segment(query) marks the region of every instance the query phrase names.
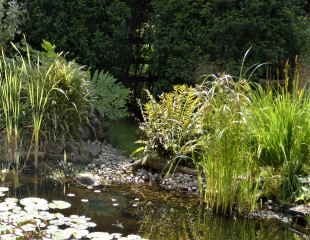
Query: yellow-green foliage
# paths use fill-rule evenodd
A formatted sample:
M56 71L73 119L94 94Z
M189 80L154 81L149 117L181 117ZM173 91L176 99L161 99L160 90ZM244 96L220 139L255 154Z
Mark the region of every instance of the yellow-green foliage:
M273 174L281 176L281 181L280 185L282 198L287 199L293 199L298 194L299 188L298 176L307 174L306 166L309 166L310 158L310 110L309 106L310 101L309 94L303 89L294 89L291 91L284 90L281 92L275 92L270 89L266 89L258 88L257 91L253 92L251 98L252 103L248 110L249 111L248 124L248 129L255 145L257 162L264 167L269 167L273 170Z
M288 79L284 87L274 88L251 85L241 77L236 82L229 74L205 79L204 84L194 87L176 86L172 92L163 94L157 102L151 95L149 101L144 107L144 123L140 126L144 134L143 145L143 155L146 159L156 153L155 157L159 156L167 160L167 165L174 164L176 159L187 159L186 165L194 164L198 170L201 196L206 203L217 212L231 213L235 211L252 210L256 207L257 200L262 196L275 197L279 200L293 200L302 193L299 179L309 175L310 150L310 98L308 89L298 87L298 75L292 79ZM296 84L288 84L290 80Z
M196 157L196 165L198 168L202 178L206 183L205 187L201 182L201 191L202 197L210 208L214 209L216 212L232 214L236 209L240 212L245 209L251 210L255 207L256 193L255 170L255 164L249 143L246 117L244 114L244 110L250 103L246 94L249 89L249 85L244 81L235 82L229 75L224 75L210 80L206 99L208 107L204 114L203 125L204 123L205 134L200 138L200 142L202 150L202 156Z
M149 156L155 153L159 156L175 162L177 160L185 159L191 156L196 149L196 144L198 137L202 134L201 130L201 113L200 109L203 105L203 99L195 88L190 87L183 85L175 86L173 91L170 93L166 93L160 96L159 101L156 101L154 97L149 94L150 101L144 105L143 113L144 119L144 123L142 123L141 128L144 135L143 142L142 140L144 154Z
M1 107L2 121L5 127L6 142L7 154L7 158L11 163L15 162L17 169L19 166L19 144L21 132L21 95L22 85L21 72L16 70L16 62L6 59L2 51L2 56L0 62L0 93Z
M1 111L1 124L7 136L7 144L8 160L15 160L16 165L18 165L18 159L21 151L34 150L35 161L37 166L38 154L41 143L51 140L52 135L54 140L58 137L69 136L73 132L78 132L78 127L82 120L87 117L90 102L89 73L83 69L73 61L66 61L60 54L56 54L51 48L48 52L34 53L26 45L26 51L22 52L13 45L17 52L16 56L12 59L7 58L4 54L0 60L0 89ZM23 131L23 135L21 137L21 131Z

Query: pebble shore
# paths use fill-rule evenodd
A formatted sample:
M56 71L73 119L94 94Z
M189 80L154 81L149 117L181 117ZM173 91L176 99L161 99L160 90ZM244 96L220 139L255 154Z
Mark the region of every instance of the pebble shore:
M95 175L99 176L103 184L136 184L157 185L166 190L174 191L183 192L191 194L198 194L198 183L196 177L192 175L181 173L176 173L168 177L162 177L159 173L146 170L142 168L134 171L131 167L126 167L131 164L134 160L120 153L119 151L108 144L101 144L101 150L97 157L93 159L93 161L87 165L86 170Z

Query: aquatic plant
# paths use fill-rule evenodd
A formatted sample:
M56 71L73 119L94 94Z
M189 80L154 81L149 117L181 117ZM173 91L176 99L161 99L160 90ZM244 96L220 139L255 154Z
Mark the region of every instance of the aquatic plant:
M129 235L123 238L121 234L117 233L97 232L91 230L96 227L96 223L92 222L90 217L75 215L66 216L59 212L53 212L56 210L62 210L70 208L71 204L68 202L57 200L50 202L43 198L29 197L21 199L7 197L0 201L0 209L1 213L0 218L0 231L1 239L20 239L24 240L31 239L91 239L139 239L143 240L140 236L134 235ZM0 187L0 192L7 192L9 188ZM3 195L0 196L2 199Z
M43 45L45 52L39 52L32 50L26 43L24 48L18 48L14 45L12 45L16 51L14 58L9 58L3 53L0 62L0 97L2 108L2 122L6 135L8 156L9 160L13 159L16 167L18 168L20 158L28 159L31 153L33 153L35 167L37 168L39 155L40 145L44 141L56 141L60 139L79 135L78 129L82 122L87 122L87 117L92 95L90 94L89 73L73 61L66 61L62 55L54 52L54 47L46 41Z
M9 165L15 164L16 169L19 169L20 154L21 122L21 95L22 85L21 72L16 62L8 60L2 51L2 55L0 61L0 77L1 81L0 86L0 94L1 104L3 119L3 126L5 130L6 140L7 154L7 158Z
M40 63L38 59L37 66L33 67L31 62L29 61L30 66L25 69L28 69L26 75L29 75L27 83L28 89L28 94L32 115L33 130L34 150L34 164L36 169L38 166L38 161L40 138L41 130L47 105L52 91L56 90L57 82L54 81L53 76L49 73L52 71L53 65L51 65L49 69L45 72L40 69Z
M251 103L248 114L248 130L251 134L251 137L256 150L256 157L258 164L262 167L270 167L273 171L273 175L279 175L281 179L280 184L282 199L294 199L298 193L300 186L298 179L299 175L308 174L305 167L309 165L310 157L310 107L309 109L310 98L308 92L303 89L299 89L295 87L291 92L285 86L281 92L275 91L271 88L263 88L259 86L251 93Z
M206 133L200 138L200 143L202 151L202 156L198 156L195 160L196 166L200 173L200 188L202 197L208 206L218 213L232 214L234 211L241 212L244 210L250 211L255 208L256 200L256 192L255 163L249 142L246 117L243 110L251 103L246 95L249 90L249 84L245 81L241 81L235 82L231 76L227 75L223 75L219 77L214 77L207 83L209 86L206 92L206 101L208 102L204 112L203 125Z

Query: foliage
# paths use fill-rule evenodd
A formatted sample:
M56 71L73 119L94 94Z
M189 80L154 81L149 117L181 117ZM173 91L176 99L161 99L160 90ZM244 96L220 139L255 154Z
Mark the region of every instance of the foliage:
M37 54L26 46L25 56L22 50L17 48L13 44L17 52L16 56L12 59L7 59L4 54L1 60L1 102L3 106L3 115L5 119L1 119L4 124L3 128L6 130L8 141L14 147L14 151L21 150L16 147L23 144L23 148L29 148L29 152L34 148L35 165L37 166L38 157L40 145L44 142L57 138L70 136L73 131L77 132L78 127L83 119L87 118L87 110L89 107L90 101L88 77L90 75L84 71L72 61L68 62L60 55L49 52ZM24 139L20 139L22 130ZM28 139L29 134L32 138Z
M303 48L306 42L304 27L307 26L307 21L301 17L304 14L303 9L305 2L302 0L290 0L286 1L276 0L261 1L257 0L251 1L213 1L212 7L213 17L212 27L211 25L209 37L212 44L208 52L213 59L222 65L226 65L225 71L229 70L227 64L234 64L237 70L239 65L238 60L241 52L251 46L253 47L252 56L251 58L253 62L268 62L282 65L288 59L294 59L295 55L300 55L304 50Z
M158 102L154 98L150 93L148 93L150 101L144 105L143 111L144 121L140 126L143 134L143 140L139 142L144 146L141 149L146 159L151 157L155 154L160 157L168 160L170 167L180 160L185 160L192 156L195 151L196 141L201 134L200 121L201 115L200 108L203 107L203 99L199 96L198 91L194 88L183 85L175 86L172 92L161 95Z
M155 0L146 1L118 0L113 1L103 0L64 0L18 0L24 4L28 12L28 20L24 25L23 29L32 45L39 49L42 39L47 39L55 43L59 48L69 52L68 56L76 59L79 63L87 65L94 69L105 69L125 83L137 86L148 84L152 93L160 93L164 90L171 90L174 84L193 84L202 73L211 72L219 72L224 70L236 73L239 65L240 53L253 45L252 59L253 63L262 62L269 62L273 64L274 69L281 68L287 59L294 59L295 55L309 56L309 48L307 42L309 38L308 24L309 20L305 15L306 1L301 0L235 1L227 1Z
M277 92L275 93L270 89L262 89L260 86L253 94L251 99L252 103L249 111L248 124L248 128L251 133L256 149L257 160L260 166L271 167L274 171L274 175L279 174L281 177L282 199L294 198L298 194L299 186L298 176L306 173L305 168L310 160L310 141L309 102L310 104L309 94L302 89L294 89L292 93L284 89L282 93Z
M167 80L170 84L181 83L193 83L197 74L213 71L228 71L234 74L238 72L239 66L240 53L252 46L253 48L251 59L253 63L262 62L270 62L276 67L284 67L283 63L288 59L293 59L297 55L309 53L309 49L305 47L310 34L303 29L308 28L308 21L304 16L303 8L306 3L302 0L292 0L284 1L280 0L258 1L197 1L177 1L153 0L148 35L152 47L150 72L161 80L154 85L161 84L161 89L167 89Z
M149 28L146 33L153 50L151 53L151 64L150 68L151 74L160 78L155 84L159 89L169 89L169 85L181 83L192 83L194 73L198 67L200 62L204 62L208 56L207 47L209 43L208 38L211 16L210 7L210 3L200 0L194 2L190 0L178 1L153 0L151 3L152 9ZM168 86L166 81L169 82Z
M92 82L94 86L95 90L96 99L95 104L96 108L108 119L113 120L119 119L128 116L128 111L127 106L130 90L126 88L123 84L119 83L112 75L107 72L100 71L95 71L92 78Z
M250 102L246 94L250 89L246 81L235 82L230 76L224 75L219 77L215 77L209 85L206 97L207 105L203 121L205 133L200 140L203 149L202 156L196 157L196 165L201 174L201 178L206 182L205 188L201 182L201 193L208 206L218 213L226 213L231 214L235 211L240 212L244 210L252 211L256 205L257 188L255 167L255 163L249 140L246 117L243 110L248 106Z
M163 158L170 168L175 165L175 160L187 159L181 163L189 165L194 163L199 173L200 191L205 202L217 212L232 214L235 211L252 210L257 206L256 201L261 197L270 197L286 201L294 201L301 193L301 186L299 177L309 174L310 135L309 110L309 93L306 89L299 86L299 74L294 74L291 80L288 76L284 86L272 87L268 86L252 85L243 78L243 66L238 81L228 75L213 76L205 79L204 83L195 87L176 86L174 91L162 95L157 102L151 95L149 102L143 107L144 122L140 125L143 133L142 144L142 157L156 161Z
M47 0L18 0L24 3L28 13L28 20L25 24L23 29L27 37L30 44L36 48L40 47L42 39L46 39L56 44L58 48L70 53L67 57L76 59L80 63L89 66L93 69L106 69L119 76L128 69L130 58L130 46L128 43L128 26L127 21L130 16L130 11L127 5L124 1L118 0L113 1L107 0L95 0L91 1L85 0L55 0L51 1Z
M2 123L5 129L6 140L7 156L6 156L10 163L15 163L17 170L19 167L20 150L21 126L21 100L22 80L20 71L16 71L16 67L17 63L13 60L11 61L5 57L2 51L2 57L0 61L0 77L1 81L0 90L0 99L1 105Z
M24 19L24 11L22 7L20 6L16 0L1 0L0 3L0 35L0 46L2 47L6 47L9 43L10 41L14 40L15 35L20 31L20 25L23 23Z

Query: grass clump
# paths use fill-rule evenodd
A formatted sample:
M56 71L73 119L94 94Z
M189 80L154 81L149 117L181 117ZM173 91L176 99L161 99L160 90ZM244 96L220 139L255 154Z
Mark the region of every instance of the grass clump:
M55 54L53 46L45 42L46 52L35 52L27 46L24 51L13 46L17 52L14 58L9 58L3 53L0 63L0 93L3 119L1 119L3 129L5 129L7 146L5 150L8 156L7 161L18 166L20 156L25 160L29 158L31 152L33 153L34 163L36 169L38 165L39 151L43 150L43 145L50 141L72 136L71 132L78 132L78 127L87 116L91 97L89 83L89 73L85 71L73 61L67 62L61 54Z
M201 194L207 205L218 213L226 213L231 214L235 211L241 212L246 209L252 211L255 207L257 185L255 179L256 173L255 168L255 164L248 136L247 123L247 119L245 115L245 110L251 102L246 95L249 90L249 84L245 81L235 82L229 75L224 75L220 77L213 78L206 89L206 109L204 112L203 122L205 133L200 139L202 154L196 158L195 162L200 174L200 179L204 179L205 185L201 182Z
M278 177L280 198L284 200L292 200L297 196L300 189L300 185L298 177L308 174L305 166L309 166L310 156L310 110L309 106L310 101L309 94L305 89L299 89L295 87L292 91L288 91L286 87L280 92L276 92L269 88L265 89L259 86L256 91L251 94L251 104L249 108L248 127L255 146L257 162L264 169L269 168L273 173L270 175L276 178Z
M2 56L0 62L0 74L1 82L0 89L1 109L2 109L1 113L3 117L2 123L5 129L6 142L7 154L6 158L11 163L15 163L17 168L19 167L20 150L21 124L21 99L22 81L20 77L22 72L18 71L15 71L17 62L11 61L5 57L2 51Z
M195 87L177 86L173 92L164 94L156 101L154 97L150 96L150 100L144 107L143 111L145 120L141 127L144 136L142 140L144 157L148 158L151 153L155 154L153 161L165 159L167 167L173 165L175 159L186 159L186 166L195 165L198 172L201 196L208 206L219 213L231 214L235 212L251 211L258 207L258 199L270 198L283 202L293 202L305 192L300 179L309 177L310 147L310 102L309 91L304 87L299 87L299 76L295 73L291 79L287 75L284 86L273 87L251 84L240 75L238 80L228 75L214 76L205 79L203 84Z

